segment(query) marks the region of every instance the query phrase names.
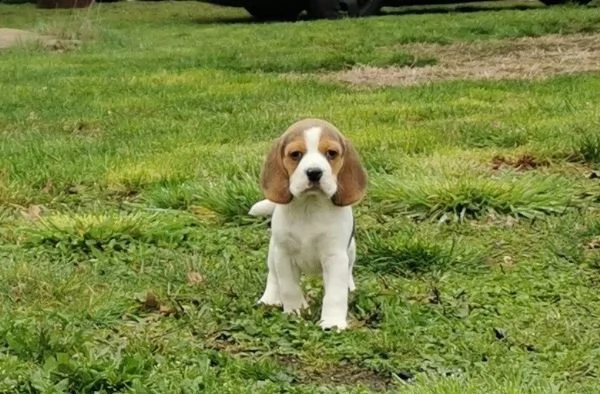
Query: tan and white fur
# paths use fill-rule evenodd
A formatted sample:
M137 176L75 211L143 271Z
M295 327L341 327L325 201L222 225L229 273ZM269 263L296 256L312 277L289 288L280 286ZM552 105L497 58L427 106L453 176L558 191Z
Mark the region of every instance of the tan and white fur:
M352 205L362 200L366 192L367 175L353 146L333 124L320 119L303 119L293 124L273 143L262 168L260 184L266 199L255 203L248 214L255 216L271 216L271 235L267 260L268 272L266 287L259 303L270 305L282 305L285 313L297 313L307 306L300 284L300 274L322 275L324 283L324 294L320 324L323 329L335 328L342 330L347 328L348 293L355 288L352 271L356 256Z

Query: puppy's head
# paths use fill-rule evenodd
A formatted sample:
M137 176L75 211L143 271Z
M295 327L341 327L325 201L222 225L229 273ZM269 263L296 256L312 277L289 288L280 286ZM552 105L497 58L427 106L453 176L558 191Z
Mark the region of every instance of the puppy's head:
M319 119L303 119L290 126L272 145L262 169L261 178L261 186L266 198L278 204L287 204L293 199L320 193L331 199L335 205L342 206L351 205L360 201L365 195L367 183L367 176L356 151L349 140L344 137L337 128L330 123Z

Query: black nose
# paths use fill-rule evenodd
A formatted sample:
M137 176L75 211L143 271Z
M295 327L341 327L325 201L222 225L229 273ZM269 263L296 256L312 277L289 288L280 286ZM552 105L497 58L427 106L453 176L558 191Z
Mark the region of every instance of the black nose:
M323 174L323 170L316 168L310 168L306 170L306 174L310 182L318 182L321 178Z

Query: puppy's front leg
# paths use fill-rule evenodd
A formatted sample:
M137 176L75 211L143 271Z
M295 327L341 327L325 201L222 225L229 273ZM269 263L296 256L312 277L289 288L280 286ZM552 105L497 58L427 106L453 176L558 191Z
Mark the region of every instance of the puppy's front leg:
M356 288L353 276L353 269L356 258L356 244L354 238L353 238L351 242L350 246L348 250L349 266L349 270L348 277L349 275L348 286L350 292L354 292Z
M274 263L279 289L280 297L283 307L285 313L300 313L300 310L308 306L303 295L300 283L300 271L298 267L294 265L291 257L287 251L283 248L277 247L274 251Z
M274 253L275 245L273 239L271 238L269 245L267 260L268 272L266 287L262 296L257 303L261 303L265 305L276 305L278 306L282 304L280 297L279 288L276 272L274 257Z
M347 253L336 253L325 256L322 261L323 268L324 290L324 297L320 324L323 329L327 329L336 327L340 330L347 329L348 294L349 262Z

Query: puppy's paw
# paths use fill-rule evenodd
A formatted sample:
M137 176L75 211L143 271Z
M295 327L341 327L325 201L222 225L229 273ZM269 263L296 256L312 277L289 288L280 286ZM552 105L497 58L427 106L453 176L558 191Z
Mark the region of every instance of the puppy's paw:
M308 308L308 304L304 298L303 297L301 301L285 304L285 302L283 305L284 309L284 313L289 314L301 315L302 311Z
M333 330L341 331L346 330L348 327L347 321L344 319L323 319L320 323L321 328L324 330L328 330L335 331Z
M269 306L282 306L282 303L278 296L270 294L265 294L258 300L257 304L261 304Z
M354 292L356 289L355 283L353 278L354 277L350 276L348 285L348 289L350 292Z

